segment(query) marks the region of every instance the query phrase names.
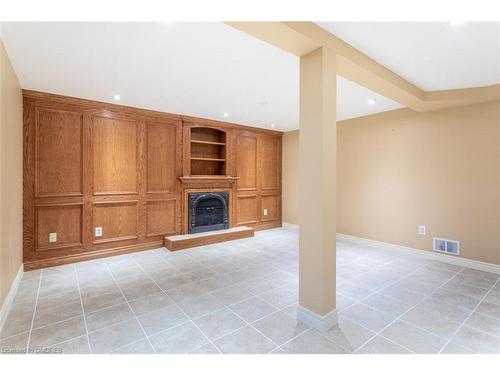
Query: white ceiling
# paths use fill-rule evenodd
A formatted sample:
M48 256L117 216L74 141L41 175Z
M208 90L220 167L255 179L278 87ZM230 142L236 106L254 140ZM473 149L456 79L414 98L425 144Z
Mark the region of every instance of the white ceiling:
M491 23L483 22L454 24L442 22L408 22L318 22L320 26L329 31L420 88L427 91L486 86L500 83L500 23Z
M178 113L228 121L259 127L269 128L275 123L275 129L285 131L298 129L299 68L298 58L292 55L221 23L3 23L2 38L23 88L113 103L113 95L120 94L120 104L174 113ZM339 120L400 108L399 104L339 77L338 88L337 116ZM367 105L370 98L377 98L376 105ZM223 117L223 112L228 112L229 117Z
M339 121L368 115L400 108L404 108L402 105L368 89L344 78L337 76L337 118ZM375 100L374 105L369 102L373 100Z

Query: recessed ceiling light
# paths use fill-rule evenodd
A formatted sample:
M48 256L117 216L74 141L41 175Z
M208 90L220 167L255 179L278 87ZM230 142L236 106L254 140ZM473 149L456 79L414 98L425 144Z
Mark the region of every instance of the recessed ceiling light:
M272 129L273 128L275 127L275 124L272 124L270 125Z
M119 100L121 99L120 95L116 94L114 96L113 94L113 99L118 101Z
M223 115L223 117L228 117L229 115L229 113L228 112L224 112Z
M458 27L462 25L463 23L463 21L456 20L455 21L451 21L450 20L449 25L453 27Z
M377 103L377 100L374 98L370 99L369 98L368 103L369 105L373 105Z

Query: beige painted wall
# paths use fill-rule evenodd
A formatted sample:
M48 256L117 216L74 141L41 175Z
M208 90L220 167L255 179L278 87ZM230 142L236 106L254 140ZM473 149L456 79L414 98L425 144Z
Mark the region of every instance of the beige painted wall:
M0 39L0 174L1 178L0 189L0 213L1 217L0 232L0 307L2 306L18 271L22 263L22 125L22 95L21 88L5 50L3 44Z
M461 240L461 257L500 264L500 101L481 104L425 113L418 113L408 109L397 110L345 121L338 122L338 189L337 232L425 250L432 250L432 236ZM285 134L283 141L283 183L294 185L295 158L286 159L286 154L293 154L293 149L297 144L295 134ZM298 223L298 213L295 206L297 190L283 185L283 202L284 222ZM419 224L427 225L427 236L419 236L416 229Z

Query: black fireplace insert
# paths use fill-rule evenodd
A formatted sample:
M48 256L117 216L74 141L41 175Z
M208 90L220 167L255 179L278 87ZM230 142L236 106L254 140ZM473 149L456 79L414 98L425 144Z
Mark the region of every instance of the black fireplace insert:
M189 193L189 233L197 233L225 229L229 228L228 221L228 192L204 192L200 193Z

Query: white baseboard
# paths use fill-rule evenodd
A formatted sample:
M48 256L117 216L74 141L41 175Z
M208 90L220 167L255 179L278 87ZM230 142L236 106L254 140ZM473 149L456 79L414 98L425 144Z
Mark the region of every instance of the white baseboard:
M24 272L23 269L23 264L21 264L16 276L6 297L1 308L0 313L0 332L1 332L6 320L9 313L15 297L22 278Z
M282 227L286 229L294 231L298 231L299 230L299 226L300 225L291 223L283 222L282 222Z
M376 246L381 246L389 249L423 257L424 258L430 259L455 265L493 273L500 274L500 265L463 258L451 255L442 254L429 251L382 242L344 234L337 233L337 240L347 240L358 244Z
M327 314L322 316L304 307L299 305L297 309L297 320L311 327L316 329L321 332L326 332L336 324L337 324L338 320L337 310L334 310Z

